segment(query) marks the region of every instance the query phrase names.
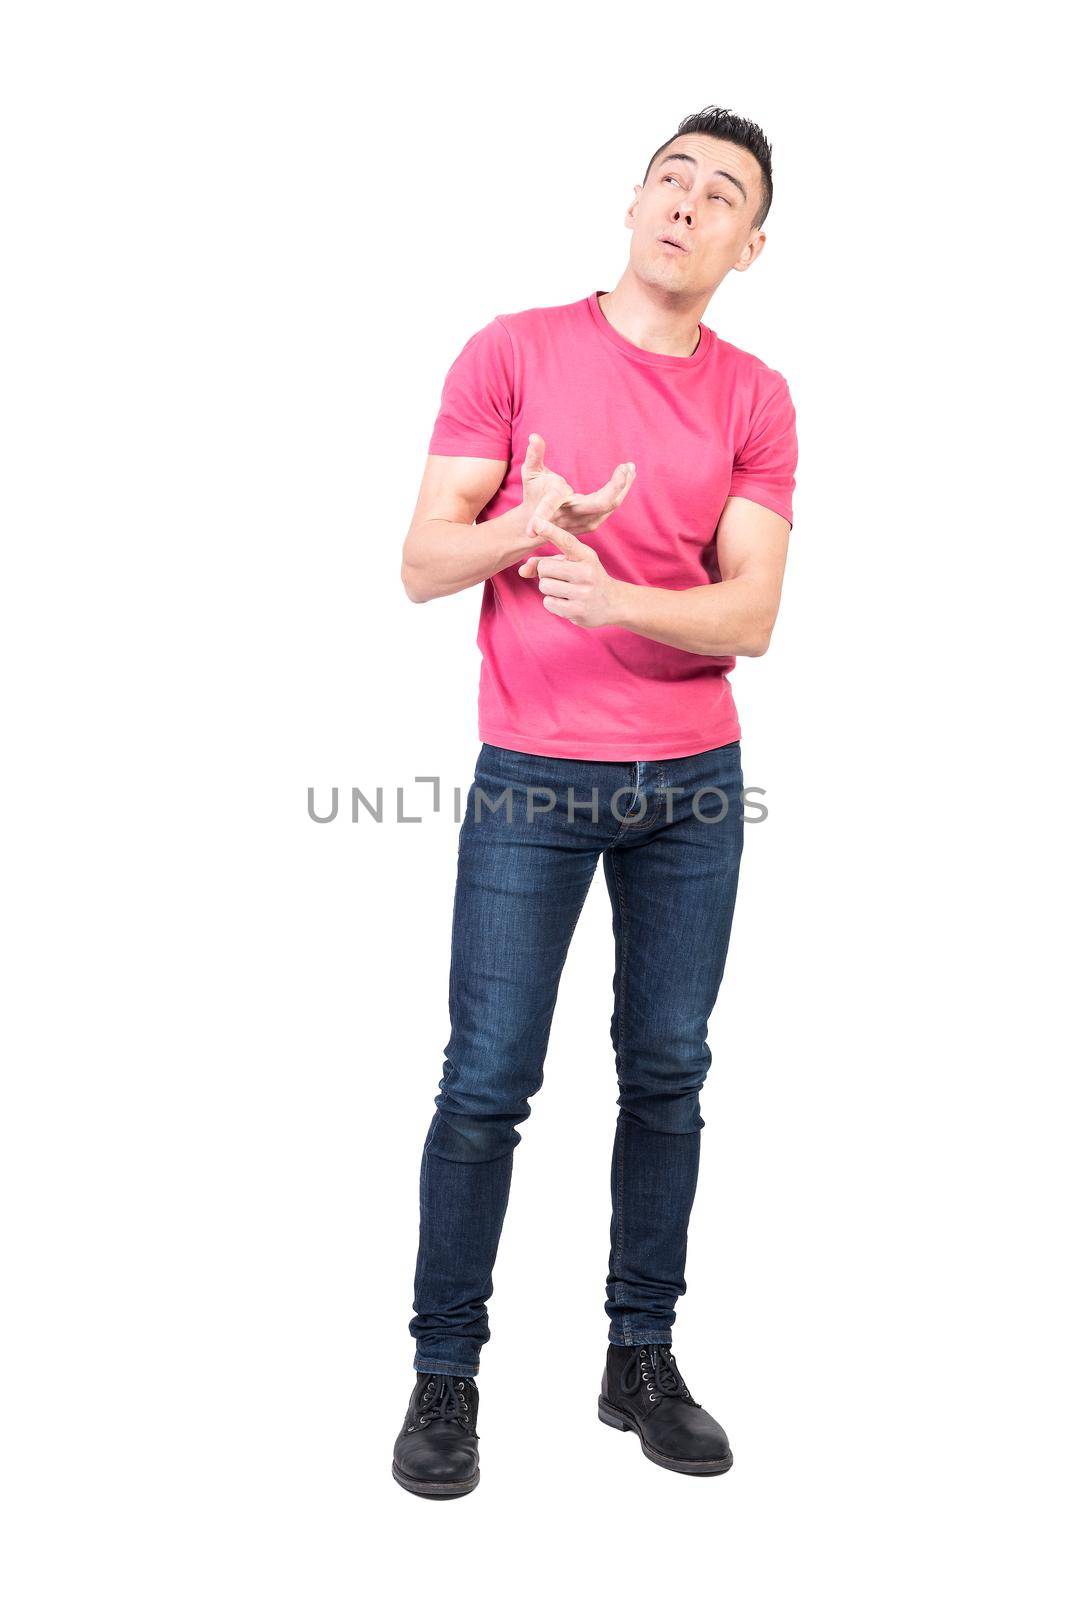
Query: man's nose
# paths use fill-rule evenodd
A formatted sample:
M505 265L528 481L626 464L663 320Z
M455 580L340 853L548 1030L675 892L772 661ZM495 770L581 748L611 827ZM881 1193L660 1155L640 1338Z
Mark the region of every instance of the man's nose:
M679 207L677 207L674 214L675 218L684 222L687 227L693 226L693 214L691 210Z

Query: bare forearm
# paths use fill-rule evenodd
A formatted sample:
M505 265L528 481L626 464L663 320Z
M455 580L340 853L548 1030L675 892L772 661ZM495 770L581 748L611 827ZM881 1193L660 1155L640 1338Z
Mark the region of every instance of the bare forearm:
M717 655L758 656L767 650L774 621L764 587L743 576L693 588L670 590L615 581L614 622L637 634L696 654Z
M402 582L410 600L420 602L454 593L480 582L529 555L532 547L530 539L524 532L529 515L521 505L499 516L477 524L466 524L437 519L424 521L410 531L405 542L402 567Z

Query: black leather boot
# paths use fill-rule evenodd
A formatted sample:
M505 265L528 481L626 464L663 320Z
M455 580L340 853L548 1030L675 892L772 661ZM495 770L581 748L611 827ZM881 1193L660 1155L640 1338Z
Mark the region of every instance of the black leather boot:
M621 1431L636 1431L645 1456L663 1468L694 1475L714 1475L727 1471L734 1461L725 1432L715 1419L695 1401L679 1373L669 1344L623 1347L610 1344L597 1407L600 1420Z
M394 1478L404 1488L417 1495L436 1498L454 1498L472 1491L479 1482L478 1436L475 1429L478 1407L478 1390L472 1377L418 1373L402 1429L395 1443L392 1469Z

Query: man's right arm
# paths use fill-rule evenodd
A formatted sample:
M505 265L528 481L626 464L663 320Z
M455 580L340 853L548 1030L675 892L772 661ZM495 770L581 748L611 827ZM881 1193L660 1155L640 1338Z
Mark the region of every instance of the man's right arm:
M525 533L532 512L525 502L499 516L478 524L474 520L497 492L509 465L503 460L429 454L413 518L403 546L401 578L407 596L416 603L451 594L474 585L522 559L544 541Z

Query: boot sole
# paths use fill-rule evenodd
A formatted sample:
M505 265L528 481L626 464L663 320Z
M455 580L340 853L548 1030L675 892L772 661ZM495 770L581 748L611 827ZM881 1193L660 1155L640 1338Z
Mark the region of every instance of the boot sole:
M470 1492L479 1484L480 1470L468 1479L451 1481L431 1480L420 1480L403 1473L394 1462L392 1466L392 1474L397 1483L409 1492L421 1497L439 1499L458 1498Z
M630 1417L607 1402L603 1397L598 1397L598 1416L603 1423L619 1431L636 1433L645 1456L659 1466L684 1474L706 1476L719 1475L729 1470L733 1463L733 1454L729 1452L727 1457L702 1461L687 1461L669 1457L657 1451L646 1442L637 1423Z

